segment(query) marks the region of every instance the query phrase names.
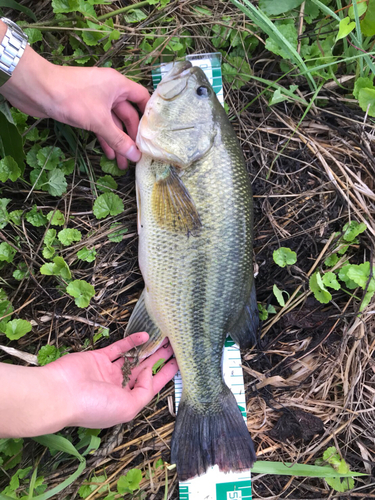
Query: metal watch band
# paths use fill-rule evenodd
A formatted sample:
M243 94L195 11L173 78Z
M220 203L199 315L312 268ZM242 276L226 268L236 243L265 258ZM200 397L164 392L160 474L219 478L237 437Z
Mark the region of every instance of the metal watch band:
M27 44L27 36L17 24L6 18L0 18L7 26L7 31L0 45L0 86L4 84L9 79L23 54Z

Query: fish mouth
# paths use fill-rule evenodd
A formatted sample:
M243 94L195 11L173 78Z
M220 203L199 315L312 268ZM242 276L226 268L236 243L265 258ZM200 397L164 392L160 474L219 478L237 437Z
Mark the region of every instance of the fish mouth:
M170 101L178 97L184 91L187 86L188 78L190 76L192 68L192 64L188 61L184 61L175 63L172 68L164 77L157 87L157 92L160 97L164 100Z

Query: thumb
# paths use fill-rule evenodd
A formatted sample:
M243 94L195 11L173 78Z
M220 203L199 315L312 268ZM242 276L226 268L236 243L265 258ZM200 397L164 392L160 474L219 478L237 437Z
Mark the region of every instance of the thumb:
M138 162L141 157L141 154L137 148L134 141L126 134L121 129L116 126L111 116L98 130L93 131L102 138L108 145L111 148L118 154L125 157L131 161Z

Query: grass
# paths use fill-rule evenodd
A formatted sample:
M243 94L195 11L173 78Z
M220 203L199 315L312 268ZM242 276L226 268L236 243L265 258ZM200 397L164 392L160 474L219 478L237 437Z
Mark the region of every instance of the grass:
M324 260L336 251L336 233L351 219L368 227L346 252L351 264L373 263L375 231L375 169L373 137L375 126L370 105L358 91L358 99L353 97L353 84L359 77L374 75L372 37L363 34L358 9L353 9L356 27L344 40L334 43L339 21L347 16L349 4L311 0L320 10L314 19L306 2L280 16L259 12L255 2L186 1L176 2L100 5L84 20L80 12L67 12L58 20L49 2L22 1L22 6L32 8L36 19L9 10L0 2L4 15L21 20L30 28L37 29L34 47L57 64L110 64L151 88L151 68L162 53L182 58L185 53L222 51L227 110L241 144L254 189L256 277L258 302L275 310L263 324L261 341L255 349L243 353L249 429L254 437L259 463L253 478L253 498L346 498L348 493L337 493L321 477L281 476L281 465L270 465L278 475L266 474L261 461L313 466L330 446L335 446L352 471L371 474L374 463L374 337L373 300L359 316L361 290L332 290L332 301L320 305L309 290L309 277L317 271L325 273ZM0 361L37 364L40 347L51 344L50 356L101 347L121 338L143 284L137 262L136 211L133 168L119 177L113 165L105 161L92 135L54 122L15 115L18 129L25 140L25 154L35 146L60 148L66 162L73 161L74 170L66 175L67 190L55 197L29 178L30 170L41 167L27 160L26 172L13 182L9 179L1 187L1 198L10 199L6 212L23 211L20 225L9 223L0 230L1 240L17 251L12 262L3 261L0 281L14 309L12 317L29 321L34 328L15 341L0 335ZM74 479L56 498L105 498L111 490L115 498L178 499L178 485L175 469L168 469L169 443L173 428L173 387L171 383L129 426L92 435L83 430L65 429L61 435L72 441L81 461L31 440L15 443L7 456L0 471L0 491L8 485L13 474L31 467L18 481L17 496L37 497ZM79 230L82 238L64 246L57 237L48 244L60 258L53 276L39 274L39 268L53 259L44 257L46 232L54 227L57 235L65 226L52 226L46 215L59 209L71 229ZM109 190L124 202L119 213L98 219L93 212L94 202L102 195L103 175L111 175L118 184ZM70 274L95 286L96 294L87 307L80 309L66 292ZM375 494L374 480L368 477L357 477L351 494L356 498L372 498ZM284 246L297 253L297 262L281 269L273 260L273 252ZM135 493L122 492L130 484L125 475L134 468L143 472ZM274 285L290 294L281 308L273 293ZM86 248L97 252L94 261L79 260L76 254ZM32 224L37 214L27 215L35 205L45 221L40 227ZM73 476L84 459L87 465L79 477ZM47 149L43 161L52 161L54 150ZM318 430L307 436L303 431L316 425ZM15 269L24 274L20 281L14 278ZM5 469L14 456L17 465ZM275 96L283 100L270 106Z

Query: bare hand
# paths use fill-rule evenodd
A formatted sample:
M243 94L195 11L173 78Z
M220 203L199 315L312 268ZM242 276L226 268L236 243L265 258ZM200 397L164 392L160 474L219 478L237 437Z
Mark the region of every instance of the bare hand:
M116 157L119 168L127 168L127 159L136 162L140 159L141 154L134 143L139 123L139 115L132 103L134 103L142 113L149 98L149 92L142 86L128 79L112 68L58 66L48 62L28 46L25 51L10 80L1 87L1 92L15 107L32 116L44 118L48 117L70 125L92 131L96 134L105 153L110 160ZM123 124L126 128L127 134L123 131Z
M161 358L167 360L174 354L167 339L160 349L133 369L128 383L123 389L122 385L123 375L121 369L124 362L123 353L147 341L148 333L141 332L132 335L105 348L90 352L69 354L46 366L51 370L51 377L58 378L65 382L71 403L73 419L68 425L92 428L105 428L132 420L174 376L178 372L177 362L173 357L156 375L152 375L152 367Z

